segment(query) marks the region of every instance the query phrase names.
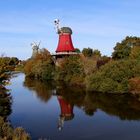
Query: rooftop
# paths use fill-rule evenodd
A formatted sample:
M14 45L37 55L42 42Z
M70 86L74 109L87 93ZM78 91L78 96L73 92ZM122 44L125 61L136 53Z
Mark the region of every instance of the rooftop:
M61 28L60 28L58 33L67 33L72 34L72 29L68 27L63 27Z

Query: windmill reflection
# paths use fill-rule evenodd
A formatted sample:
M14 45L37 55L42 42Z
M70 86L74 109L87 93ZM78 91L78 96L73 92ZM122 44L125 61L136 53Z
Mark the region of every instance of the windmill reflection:
M73 109L73 105L72 105L63 98L63 96L59 96L61 95L57 96L58 101L60 106L61 111L58 122L58 130L61 131L62 130L64 125L64 121L72 120L74 117Z
M56 96L58 100L59 104L59 107L61 111L60 114L58 121L58 129L61 130L62 130L62 129L64 125L64 121L72 120L74 118L73 107L74 105L65 99L64 96L62 96L66 91L62 89L61 90L59 89L55 89L55 84L53 85L52 83L39 81L38 80L34 80L27 78L25 78L24 85L26 88L27 86L29 90L35 91L36 96L43 102L47 103L51 98L52 96Z

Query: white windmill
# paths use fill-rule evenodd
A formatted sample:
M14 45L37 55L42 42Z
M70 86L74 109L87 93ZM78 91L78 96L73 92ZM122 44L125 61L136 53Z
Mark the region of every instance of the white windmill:
M39 48L41 41L38 43L35 42L31 43L31 44L33 52L32 53L32 57L33 59L36 55L37 54L39 53Z

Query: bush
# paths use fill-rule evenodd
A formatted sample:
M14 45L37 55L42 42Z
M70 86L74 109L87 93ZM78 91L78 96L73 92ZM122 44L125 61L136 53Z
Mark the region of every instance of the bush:
M10 72L13 71L14 71L15 68L19 61L16 57L10 57L12 58L8 57L0 57L0 85L4 85L6 83L10 76Z
M36 57L28 60L25 65L24 70L25 73L27 77L29 77L42 80L48 80L53 79L55 66L51 56L48 52L49 51L44 50L43 51L36 55Z
M106 56L104 56L100 57L97 61L97 68L99 68L107 63L111 60L111 58Z
M83 64L81 60L79 55L77 56L71 56L64 58L63 62L61 66L62 67L57 67L56 70L55 74L56 74L55 76L57 80L61 80L72 83L83 84L84 78L85 72L84 74L84 69Z
M139 62L136 60L121 60L119 61L111 61L100 68L99 70L92 74L88 76L87 77L86 81L88 89L97 91L106 92L119 92L123 93L125 92L129 92L129 79L136 76L136 75L140 75L140 72L138 73L134 71L137 71L137 68L139 68Z
M134 77L136 78L131 78L129 81L129 91L134 94L140 94L140 77Z
M3 140L30 140L30 137L28 133L26 133L24 129L20 127L18 127L14 129L12 127L9 122L5 122L3 118L1 116L0 118L0 139Z
M140 38L138 37L129 37L127 36L121 43L117 43L115 47L114 48L114 52L112 54L112 58L116 60L121 59L125 59L129 58L129 56L131 52L131 48L136 46L140 46Z
M82 60L84 68L84 72L87 76L88 75L96 71L97 67L97 59L95 59L92 57L86 57L83 59Z

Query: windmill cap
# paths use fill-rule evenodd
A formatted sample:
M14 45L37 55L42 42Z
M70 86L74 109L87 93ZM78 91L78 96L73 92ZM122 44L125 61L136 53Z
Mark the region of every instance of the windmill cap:
M60 27L59 33L67 33L72 34L72 29L68 27L62 27L61 29Z

